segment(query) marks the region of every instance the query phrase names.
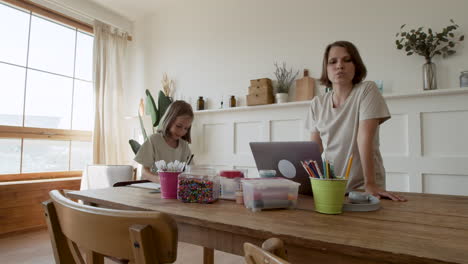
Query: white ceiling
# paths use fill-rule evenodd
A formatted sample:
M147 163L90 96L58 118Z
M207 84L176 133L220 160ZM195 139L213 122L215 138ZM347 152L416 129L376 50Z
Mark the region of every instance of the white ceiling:
M131 21L135 21L139 18L149 15L155 12L160 5L162 4L167 0L87 0L93 2L124 17Z

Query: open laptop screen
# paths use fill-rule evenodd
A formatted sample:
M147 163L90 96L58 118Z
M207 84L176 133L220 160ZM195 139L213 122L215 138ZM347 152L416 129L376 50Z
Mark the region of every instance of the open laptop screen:
M310 141L295 141L293 142L250 142L250 147L258 170L276 170L278 176L292 180L301 184L299 188L299 194L312 194L311 186L308 174L301 165L300 161L309 160L315 160L318 162L320 169L322 169L321 154L317 143Z

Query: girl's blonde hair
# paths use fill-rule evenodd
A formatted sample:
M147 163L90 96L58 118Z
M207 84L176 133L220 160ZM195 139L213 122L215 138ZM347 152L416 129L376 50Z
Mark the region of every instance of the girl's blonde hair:
M186 102L182 100L177 100L170 104L167 110L162 118L161 122L159 125L157 132L162 134L165 138L170 136L170 129L177 117L182 116L188 116L194 119L194 114L191 105ZM191 125L186 134L182 138L191 144Z

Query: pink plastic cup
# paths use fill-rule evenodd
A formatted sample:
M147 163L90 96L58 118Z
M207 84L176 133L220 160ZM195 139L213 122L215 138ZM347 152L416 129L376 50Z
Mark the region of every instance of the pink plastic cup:
M178 175L182 172L158 172L159 178L160 176L161 193L161 197L164 199L177 199L177 189Z

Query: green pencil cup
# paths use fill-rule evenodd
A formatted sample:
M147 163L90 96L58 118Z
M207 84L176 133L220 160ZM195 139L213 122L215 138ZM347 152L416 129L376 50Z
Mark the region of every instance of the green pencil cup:
M325 214L338 214L342 213L342 211L347 183L347 179L324 179L310 178L311 182L314 201L315 207L315 211Z

